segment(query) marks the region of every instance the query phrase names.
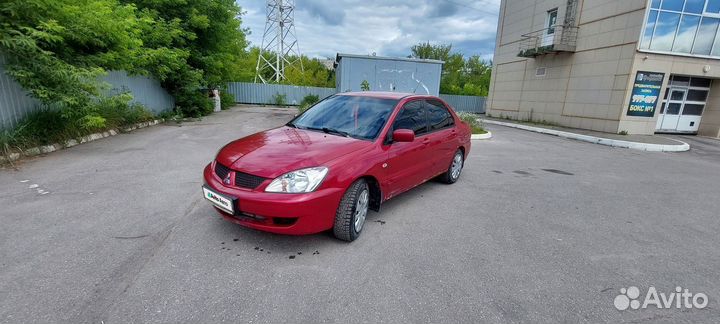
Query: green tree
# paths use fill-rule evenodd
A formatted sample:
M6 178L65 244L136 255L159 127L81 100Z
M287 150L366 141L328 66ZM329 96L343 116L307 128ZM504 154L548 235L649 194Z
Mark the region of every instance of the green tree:
M99 94L98 76L104 73L106 69L121 69L131 67L143 43L137 36L142 32L135 15L136 9L131 5L120 5L114 0L16 0L0 2L0 51L7 60L8 74L12 76L33 96L48 106L59 107L64 118L96 127L100 122L90 100Z
M415 45L411 47L411 58L428 59L441 60L445 62L443 66L440 87L440 93L449 94L471 95L480 96L487 96L489 88L492 62L482 60L479 56L475 55L466 59L462 53L452 52L452 45L448 44L433 44L426 42Z
M488 96L491 75L492 67L492 61L486 61L482 59L477 55L474 55L467 59L465 66L466 67L465 72L466 75L465 86L469 84L476 90L471 92L463 90L464 94L482 96Z
M241 82L254 82L256 71L256 67L257 61L259 57L260 51L260 47L251 47L247 53L244 53L240 58L235 64L235 68L232 69L233 73L230 81Z
M149 22L148 27L160 27L156 30L143 34L143 40L153 50L163 53L169 50L173 59L165 64L144 67L160 77L163 86L175 95L177 104L189 115L201 115L211 112L211 106L205 94L198 91L199 88L223 88L226 82L231 81L238 75L244 73L239 70L245 68L242 60L246 55L247 42L245 36L247 31L241 28L241 8L232 0L161 1L157 0L122 0L127 4L131 4L142 10L144 19Z
M451 53L452 45L448 44L440 44L434 45L429 42L420 43L411 47L411 57L415 58L424 59L431 59L438 60L447 61Z
M296 85L320 87L335 87L335 76L334 71L325 66L319 59L315 58L311 59L303 55L301 56L302 66L302 71L299 65L294 65L286 69L285 73L286 79L281 83ZM291 60L297 59L294 56Z
M0 2L0 49L8 63L8 73L44 105L61 107L64 117L94 122L91 101L101 93L97 77L108 70L126 70L131 73L155 76L174 97L179 107L188 115L202 115L212 110L206 94L198 90L205 87L219 88L246 69L241 58L246 56L245 32L241 27L241 10L233 0L196 0L192 1L130 0L5 0Z
M312 58L302 55L300 59L302 63L302 70L299 64L295 64L286 67L284 73L286 79L279 82L282 84L286 84L302 86L327 87L335 87L335 74L333 69L327 67L321 59ZM238 69L241 73L235 75L233 81L246 82L253 82L255 79L255 69L260 53L260 48L256 47L252 47L247 55L242 58L240 65L244 67L252 67L252 70L242 69ZM263 77L270 82L272 82L274 73L271 69L267 68L262 71ZM266 52L262 54L269 62L275 62L275 54ZM294 62L297 60L297 56L289 56L287 61Z

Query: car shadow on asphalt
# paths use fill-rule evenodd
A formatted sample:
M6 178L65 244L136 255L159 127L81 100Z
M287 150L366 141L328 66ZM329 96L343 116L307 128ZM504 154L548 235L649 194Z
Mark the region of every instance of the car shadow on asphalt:
M334 237L332 230L309 235L288 235L265 232L249 228L226 221L214 210L209 205L202 208L200 213L212 215L208 219L212 222L211 231L217 234L221 248L230 249L232 245L236 248L249 249L268 254L278 253L291 255L295 253L299 255L308 254L319 254L324 249L345 246L354 243L339 240ZM370 211L367 217L363 235L369 235L368 231L372 231L376 224L380 226L392 221L391 215L404 205L422 197L433 190L438 190L447 185L434 181L429 181L395 197L383 203L380 212ZM363 240L362 236L357 240Z

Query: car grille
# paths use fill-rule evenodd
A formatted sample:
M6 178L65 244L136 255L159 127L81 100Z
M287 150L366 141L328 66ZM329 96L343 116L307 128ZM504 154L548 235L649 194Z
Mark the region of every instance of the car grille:
M241 172L236 172L235 177L235 182L236 186L242 187L244 188L253 189L257 188L260 184L266 180L266 178L261 177Z
M218 162L216 162L215 167L215 172L220 179L225 179L231 170L227 167L223 165Z
M235 185L242 188L253 189L257 188L260 184L266 180L266 178L261 177L237 171L233 171L235 172ZM215 166L215 172L220 179L225 179L232 170L216 161Z

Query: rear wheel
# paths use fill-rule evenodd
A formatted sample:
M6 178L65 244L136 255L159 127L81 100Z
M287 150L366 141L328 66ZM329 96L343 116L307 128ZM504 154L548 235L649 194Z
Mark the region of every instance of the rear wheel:
M364 225L368 213L370 198L370 193L368 183L363 179L359 179L348 188L340 202L340 204L336 213L333 231L336 238L347 241L353 241L358 237Z
M462 171L464 164L464 155L462 150L458 149L453 157L453 159L447 171L441 176L441 180L446 183L449 184L455 183L459 178Z

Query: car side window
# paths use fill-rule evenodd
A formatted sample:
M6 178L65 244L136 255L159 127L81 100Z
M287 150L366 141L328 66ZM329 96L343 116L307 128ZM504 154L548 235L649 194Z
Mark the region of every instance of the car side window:
M438 101L434 100L427 101L428 105L428 112L427 110L430 131L442 129L454 125L454 120L452 116L445 105Z
M428 132L427 127L426 109L422 101L418 100L419 101L413 101L405 104L397 116L393 124L393 130L402 129L409 129L413 130L416 136L422 135Z

